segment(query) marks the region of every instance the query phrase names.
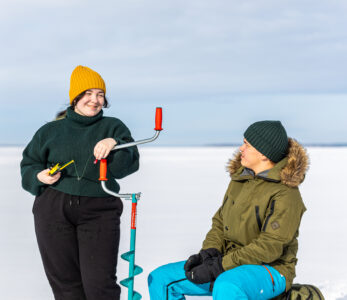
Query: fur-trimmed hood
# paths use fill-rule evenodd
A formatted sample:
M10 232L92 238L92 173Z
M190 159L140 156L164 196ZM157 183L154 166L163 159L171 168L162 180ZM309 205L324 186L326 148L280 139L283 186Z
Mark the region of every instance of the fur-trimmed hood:
M292 138L288 138L289 147L287 156L279 162L269 171L268 176L272 179L277 180L290 187L297 187L303 182L304 178L309 166L309 158L305 148ZM240 175L244 168L241 164L241 154L238 150L234 155L232 159L230 159L227 165L227 170L232 178L236 175Z

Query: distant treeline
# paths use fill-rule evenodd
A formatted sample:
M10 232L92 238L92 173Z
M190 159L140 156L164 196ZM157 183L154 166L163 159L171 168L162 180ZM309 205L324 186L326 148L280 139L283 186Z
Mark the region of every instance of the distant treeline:
M187 145L177 144L173 145L165 144L166 145L159 144L151 145L154 147L206 147L239 147L242 145L239 143L212 143L214 144L196 145L198 144L192 145ZM302 145L305 147L347 147L347 143L303 143ZM0 147L24 147L27 145L23 144L0 144Z

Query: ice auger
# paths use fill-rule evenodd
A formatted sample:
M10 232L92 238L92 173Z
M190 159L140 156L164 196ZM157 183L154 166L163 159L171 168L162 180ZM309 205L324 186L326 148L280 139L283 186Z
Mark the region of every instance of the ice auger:
M135 291L134 290L134 277L139 274L144 270L139 266L135 265L135 252L136 230L136 217L137 201L140 199L141 193L125 194L118 194L108 189L105 182L107 179L106 175L107 171L107 160L103 158L100 162L100 177L101 185L104 191L109 194L123 199L132 201L131 220L131 230L130 247L130 251L122 254L121 258L129 262L129 277L119 282L119 283L128 288L128 300L138 300L142 298L141 294ZM155 126L155 135L151 138L115 146L112 150L117 150L123 148L131 147L137 145L151 142L155 140L159 135L162 128L162 108L156 107Z

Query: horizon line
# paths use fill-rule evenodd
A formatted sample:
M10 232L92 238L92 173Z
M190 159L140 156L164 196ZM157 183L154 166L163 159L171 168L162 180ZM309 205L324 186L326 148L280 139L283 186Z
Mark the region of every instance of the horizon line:
M243 144L239 143L213 143L209 144L176 144L178 145L165 144L157 145L159 144L154 144L151 146L158 147L239 147ZM335 142L337 143L303 143L301 144L305 147L347 147L347 143L339 142ZM6 143L4 144L0 144L0 147L6 148L15 147L25 147L26 145L27 144L16 143L10 144L12 143ZM147 145L142 145L145 146L149 146Z

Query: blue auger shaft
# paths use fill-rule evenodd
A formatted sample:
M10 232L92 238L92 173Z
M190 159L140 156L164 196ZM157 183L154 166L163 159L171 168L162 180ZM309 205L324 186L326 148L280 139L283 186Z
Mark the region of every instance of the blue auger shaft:
M138 292L134 291L134 277L139 274L143 271L141 267L135 265L135 252L136 230L136 216L137 198L136 194L132 194L132 199L131 222L131 228L130 247L130 251L122 254L121 257L125 260L129 262L129 276L125 279L120 282L122 285L128 288L128 300L139 300L143 297Z
M141 267L135 265L135 252L136 230L136 215L137 201L138 199L136 194L131 194L132 203L131 218L131 228L130 245L130 249L128 252L121 254L121 258L129 262L129 277L125 279L121 281L120 280L120 284L128 288L128 300L139 300L143 297L138 292L134 291L134 277L139 274L143 271Z
M132 252L129 263L129 278L133 278L134 277L135 259L135 253L136 233L136 212L137 200L134 193L133 195L132 193L132 202L131 223L131 227L130 248L130 252ZM134 280L131 280L128 291L128 298L129 300L133 300L133 294Z

